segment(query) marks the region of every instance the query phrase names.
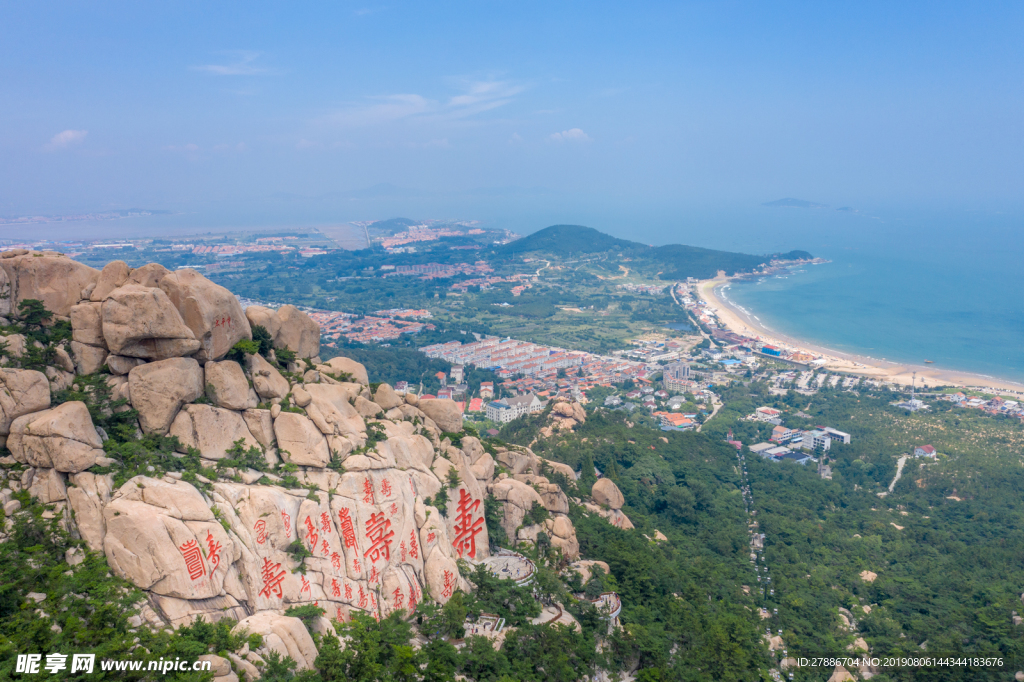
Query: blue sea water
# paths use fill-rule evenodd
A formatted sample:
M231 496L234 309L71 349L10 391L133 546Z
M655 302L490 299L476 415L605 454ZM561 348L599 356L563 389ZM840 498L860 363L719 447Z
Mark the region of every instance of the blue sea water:
M803 266L780 275L732 283L726 294L757 317L764 325L777 332L837 350L903 363L922 365L926 359L934 361L932 368L959 370L1024 383L1024 311L1021 304L1024 291L1024 238L1017 222L997 216L963 216L937 220L907 221L889 225L889 231L878 225L860 235L831 236L829 245L806 247L816 255L831 259L831 263Z

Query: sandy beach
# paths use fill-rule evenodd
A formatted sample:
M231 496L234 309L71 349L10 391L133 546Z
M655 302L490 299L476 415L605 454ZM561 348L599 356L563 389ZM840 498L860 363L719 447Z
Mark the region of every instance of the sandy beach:
M1007 391L1018 393L1024 391L1024 384L955 370L934 368L929 366L890 362L879 359L845 353L796 339L767 328L749 312L732 302L721 290L732 278L721 276L700 282L697 287L698 294L716 314L722 326L738 334L753 337L788 350L801 350L807 353L825 358L824 369L869 377L910 387L916 371L916 387L921 388L932 388L940 386L959 386L993 391Z

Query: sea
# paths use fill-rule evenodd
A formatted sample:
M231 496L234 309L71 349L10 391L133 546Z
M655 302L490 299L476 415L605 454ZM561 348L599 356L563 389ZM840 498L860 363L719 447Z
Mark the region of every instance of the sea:
M918 365L967 372L1024 384L1024 220L1018 215L990 212L938 212L932 215L909 211L878 211L876 215L828 215L825 209L771 208L760 222L771 236L745 225L736 226L712 245L756 254L790 248L803 249L830 262L796 267L774 275L732 282L724 295L755 316L769 330L836 350L894 362Z

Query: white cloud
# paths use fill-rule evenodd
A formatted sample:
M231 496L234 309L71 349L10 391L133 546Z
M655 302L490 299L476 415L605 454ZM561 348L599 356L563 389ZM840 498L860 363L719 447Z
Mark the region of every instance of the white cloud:
M274 72L270 69L258 66L254 63L259 57L261 53L253 51L234 51L227 53L236 57L232 62L225 64L213 64L196 66L192 67L193 70L202 71L213 75L224 76L243 76L266 75Z
M573 128L571 129L554 133L549 136L550 140L558 142L572 142L583 143L590 142L592 138L579 128Z
M69 129L54 135L44 147L45 151L55 151L66 148L79 143L86 137L89 131L81 130L73 130Z
M431 118L437 120L453 120L467 118L505 105L513 101L514 97L526 88L522 86L504 81L465 81L461 93L450 97L444 101L428 98L418 94L397 94L367 98L366 103L350 105L327 117L326 122L345 127L374 125L409 119Z
M510 83L506 81L477 81L466 84L466 93L450 98L447 104L447 109L453 116L460 117L467 116L497 108L511 102L513 97L525 90L524 86Z

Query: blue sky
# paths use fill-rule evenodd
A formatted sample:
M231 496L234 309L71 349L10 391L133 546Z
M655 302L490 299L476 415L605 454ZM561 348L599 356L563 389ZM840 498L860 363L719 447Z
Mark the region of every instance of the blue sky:
M601 216L744 210L781 197L796 197L837 207L1020 211L1024 116L1022 102L1024 5L1017 3L740 3L475 2L467 3L29 3L0 2L0 215L146 207L176 210L201 225L316 223L392 216L477 218L525 232L558 221L601 223Z

